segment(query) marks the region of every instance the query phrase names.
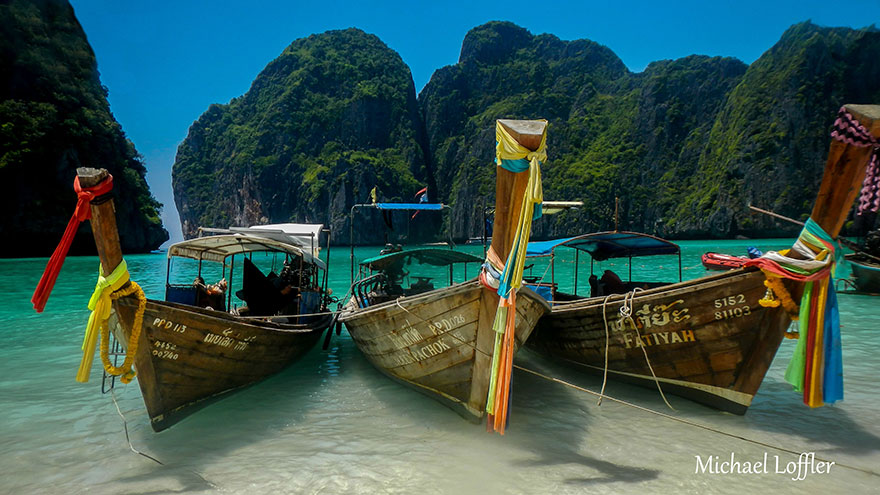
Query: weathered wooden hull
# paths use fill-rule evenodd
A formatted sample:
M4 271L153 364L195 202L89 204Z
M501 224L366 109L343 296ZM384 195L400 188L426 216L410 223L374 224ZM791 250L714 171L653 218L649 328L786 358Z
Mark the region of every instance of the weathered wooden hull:
M224 395L265 378L283 369L310 350L331 322L332 315L316 316L301 324L274 323L261 320L249 320L216 311L160 301L148 300L143 318L143 328L135 358L135 370L152 426L155 431L166 429L197 410ZM123 298L116 303L124 343L128 341L137 303L132 298Z
M492 328L499 297L494 292L484 288L475 280L354 311L340 317L358 347L371 363L388 376L441 401L465 417L476 421L484 416L495 340L495 333ZM515 339L518 347L526 340L540 317L550 310L542 298L530 290L522 289L517 295L517 320L515 330Z
M583 365L588 370L602 373L605 368L606 339L609 377L656 388L651 368L663 390L727 411L739 414L745 413L760 385L790 322L788 315L780 308L764 308L757 302L765 295L764 274L754 269L736 269L728 272L638 293L632 302L634 327L619 316L623 295L611 296L604 309L608 321L608 334L603 320L603 298L589 298L554 306L552 312L541 320L528 342L529 346L546 355Z
M872 293L880 293L880 264L872 263L857 259L852 255L847 255L845 259L850 263L855 285L858 291Z

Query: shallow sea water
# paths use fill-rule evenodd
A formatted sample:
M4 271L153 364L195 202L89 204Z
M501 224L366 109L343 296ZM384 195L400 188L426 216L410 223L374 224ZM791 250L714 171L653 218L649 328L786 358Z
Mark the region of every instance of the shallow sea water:
M87 313L85 306L97 272L97 258L75 257L67 261L44 314L37 315L28 301L47 260L0 260L0 288L8 297L0 309L0 493L437 493L715 493L876 492L880 476L880 396L874 387L880 372L880 297L840 294L846 400L811 411L781 378L795 342L785 340L747 415L725 414L668 394L673 410L668 410L656 391L609 381L606 392L610 396L709 428L701 428L607 400L598 407L595 396L519 370L514 372L510 427L504 436L489 433L431 399L389 380L365 360L344 331L325 352L319 346L285 371L214 404L160 434L152 431L136 384L118 385L114 394L127 423L132 446L162 463L131 452L113 396L100 394L100 368L97 359L89 385L74 382ZM740 254L752 243L764 249L786 247L788 240L682 242L684 279L705 275L698 256L708 250ZM524 349L515 364L590 390L600 390L601 378L551 362ZM166 261L163 254L127 256L130 271L151 298L162 296ZM767 474L696 474L696 456L719 456L720 460L761 461L766 453L770 462ZM804 481L774 472L777 455L781 470L799 457L789 452L815 452L816 457L835 462L828 474L808 473ZM678 278L678 259L667 257L635 261L634 272L648 271L659 280ZM332 249L331 284L337 294L346 292L349 282L348 249ZM569 276L574 259L561 254L555 273L558 282ZM626 260L596 266L598 271L610 268L626 278ZM581 258L580 284L586 286L589 258ZM545 266L539 260L531 272L540 276ZM463 246L465 250L481 255L481 247ZM357 256L375 255L375 250L363 248ZM850 275L844 264L837 276Z

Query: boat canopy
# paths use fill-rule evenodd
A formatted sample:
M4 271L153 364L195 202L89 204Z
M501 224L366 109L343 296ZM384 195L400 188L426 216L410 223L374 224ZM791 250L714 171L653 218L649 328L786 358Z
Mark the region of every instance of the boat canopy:
M375 271L393 268L400 268L410 264L414 261L421 264L427 264L435 266L447 266L455 263L484 262L483 258L466 253L449 249L433 248L417 248L389 253L364 260L359 264Z
M559 246L566 246L586 252L596 261L602 261L613 258L679 254L681 250L677 244L651 235L633 232L615 231L586 234L579 236L553 240L530 242L527 249L527 256L546 256L552 254L554 249Z
M231 227L227 229L209 228L199 227L200 235L204 233L211 234L230 234L235 233L252 234L260 237L273 239L288 244L308 249L314 257L318 257L320 249L318 245L321 231L323 230L323 224L310 224L285 223L279 224L258 225L247 227Z
M354 205L360 207L373 207L382 210L440 210L448 206L441 203L375 203L371 204Z
M313 256L296 244L261 235L253 231L249 233L241 233L213 235L186 240L170 246L168 250L168 258L179 257L223 263L227 257L239 254L255 252L279 252L303 258L305 262L312 263L324 269L326 264L317 257ZM209 232L222 229L202 229Z
M576 209L583 206L583 201L543 201L542 206L542 213L546 215L551 214L555 214L570 209Z

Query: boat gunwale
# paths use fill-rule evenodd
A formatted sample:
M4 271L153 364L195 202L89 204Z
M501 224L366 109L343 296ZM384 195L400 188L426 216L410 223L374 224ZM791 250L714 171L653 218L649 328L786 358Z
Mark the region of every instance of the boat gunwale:
M708 288L718 285L728 285L730 278L744 278L758 272L758 268L750 267L729 270L721 273L636 292L631 299L634 302L647 298L652 298L661 294L671 296L695 290L695 286L706 284ZM625 299L632 291L621 294L615 294L610 297L606 296L587 297L571 301L553 302L551 315L555 316L561 313L568 313L606 304L615 304ZM662 294L667 292L670 294ZM608 297L607 302L604 301Z
M846 254L845 257L846 261L852 264L858 265L860 267L868 270L880 272L880 263L874 263L870 261L856 260L852 259L859 255L858 253Z
M167 310L192 314L199 318L209 318L238 324L263 330L287 334L305 334L317 331L322 331L331 325L334 312L323 313L296 315L289 315L290 317L317 316L323 316L327 318L319 318L316 323L301 323L297 324L285 323L236 316L225 312L196 307L183 304L151 299L147 299L147 304L153 304L161 310ZM138 302L130 298L119 298L119 302L126 306L136 306Z
M395 299L381 303L365 308L358 308L346 311L344 309L340 314L339 320L344 323L358 317L366 315L374 312L384 311L390 307L405 303L409 305L422 303L437 296L444 297L461 292L465 292L474 288L488 289L481 285L477 277L473 279L412 296L401 296ZM545 307L545 314L549 314L552 309L550 305L545 299L529 288L524 285L518 289L517 297L523 294L528 294L530 298L537 300L542 305Z

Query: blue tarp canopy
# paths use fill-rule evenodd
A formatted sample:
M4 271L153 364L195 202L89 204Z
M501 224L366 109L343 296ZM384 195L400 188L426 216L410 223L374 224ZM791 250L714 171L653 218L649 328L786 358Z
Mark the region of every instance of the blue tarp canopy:
M601 261L613 258L647 256L673 254L680 254L679 246L671 242L651 235L633 232L602 232L548 241L529 242L527 250L527 256L543 256L550 255L557 246L566 246L589 253L591 257L597 261Z
M466 253L450 249L434 248L417 248L415 249L405 250L381 255L364 260L360 264L368 267L372 270L387 270L393 267L399 268L414 262L436 266L445 266L457 263L466 263L470 262L483 263L483 258Z
M382 210L440 210L446 206L440 203L374 203L376 204L370 205Z

